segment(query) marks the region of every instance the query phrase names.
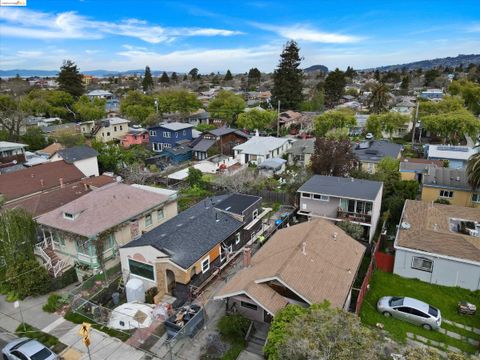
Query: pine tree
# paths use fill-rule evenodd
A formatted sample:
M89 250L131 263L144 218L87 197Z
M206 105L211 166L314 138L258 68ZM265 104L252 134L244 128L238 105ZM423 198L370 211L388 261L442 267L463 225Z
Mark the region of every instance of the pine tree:
M142 82L142 86L144 91L147 92L151 91L153 88L153 80L150 68L148 67L150 66L146 66L144 76Z
M164 71L160 79L160 83L166 84L169 83L170 80L167 73L165 72Z
M280 101L280 105L282 109L298 109L303 100L303 74L301 69L299 68L301 60L299 53L299 47L295 41L288 41L282 53L278 67L274 72L273 77L274 83L272 91L272 100L275 105Z
M261 72L256 68L251 68L248 73L248 76L247 87L250 88L259 84L261 79Z
M183 78L183 81L188 81L188 76L186 73Z
M408 93L409 86L410 80L408 75L405 75L402 79L402 81L400 85L400 89L402 90L402 93L406 95L406 93Z
M194 68L192 69L191 69L188 75L190 75L192 80L198 80L199 76L199 72L198 68Z
M323 85L325 94L325 102L328 107L333 107L340 99L343 96L346 83L345 76L344 72L343 72L337 68L333 71L328 74Z
M382 83L378 83L373 87L372 92L368 100L369 109L372 113L379 114L388 110L389 89L386 85Z
M178 77L176 73L177 72L173 72L171 76L171 80L174 82L177 82L178 81Z
M345 76L349 78L352 78L357 75L357 73L352 67L348 66L345 72Z
M230 71L231 70L227 70L226 74L224 78L224 81L229 81L233 80L233 77Z
M78 67L73 61L69 60L64 60L64 61L57 78L57 81L59 85L59 89L69 93L75 97L80 97L85 91L83 84L83 75L79 71Z

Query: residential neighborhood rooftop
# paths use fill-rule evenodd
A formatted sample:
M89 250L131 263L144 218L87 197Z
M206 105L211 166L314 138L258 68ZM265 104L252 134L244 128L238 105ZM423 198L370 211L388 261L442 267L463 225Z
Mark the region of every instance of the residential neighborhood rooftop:
M311 139L305 139L297 140L293 143L291 148L286 151L286 152L291 154L294 155L313 154L315 151L315 139L313 138Z
M474 154L478 152L478 149L465 146L438 145L428 145L428 158L441 159L449 159L462 160L466 161Z
M375 140L371 141L363 141L353 145L353 151L359 160L363 162L368 162L377 163L381 160L386 157L390 157L395 159L399 157L402 149L401 145L390 142L387 140Z
M11 150L24 148L28 146L29 145L24 144L11 142L5 141L0 141L0 151L6 151Z
M88 146L80 145L81 146L76 146L69 148L61 149L56 152L59 155L68 163L72 164L74 162L98 156L98 152L94 149Z
M233 150L240 151L247 154L252 154L265 155L274 150L280 147L286 143L291 141L291 139L285 138L280 138L269 136L265 137L259 136L254 136L244 143L238 145L233 148Z
M278 280L310 304L322 302L327 299L333 307L342 308L347 300L351 288L365 251L365 247L329 221L320 218L279 230L265 244L252 258L250 266L241 270L214 296L218 299L241 294L245 294L258 302L273 315L288 304L287 300L267 285L267 281Z
M298 189L298 192L304 192L320 194L345 198L350 198L374 201L383 186L383 182L351 178L338 177L318 175L314 175Z
M408 248L435 254L480 262L480 237L459 233L452 226L451 218L470 221L472 223L480 221L480 208L472 208L441 204L412 200L406 200L400 225L395 242L395 247Z
M125 184L115 183L94 190L87 194L69 203L43 215L38 218L39 224L87 237L93 237L104 231L133 218L155 207L168 200L167 196L140 189ZM73 215L74 219L65 218L63 213L68 213Z
M166 123L161 123L157 126L173 131L176 131L185 129L189 128L193 128L193 125L187 123L175 122L169 122L171 123L164 122Z
M450 168L439 167L435 168L429 168L429 171L424 176L423 184L424 186L454 189L463 189L468 191L472 190L472 189L468 182L466 171L465 169L458 169Z

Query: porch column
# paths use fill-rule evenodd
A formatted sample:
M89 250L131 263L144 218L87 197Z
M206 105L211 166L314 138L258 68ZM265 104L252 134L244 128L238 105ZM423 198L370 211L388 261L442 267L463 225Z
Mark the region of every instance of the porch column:
M47 247L48 245L47 239L46 236L45 231L42 227L43 243L43 247Z

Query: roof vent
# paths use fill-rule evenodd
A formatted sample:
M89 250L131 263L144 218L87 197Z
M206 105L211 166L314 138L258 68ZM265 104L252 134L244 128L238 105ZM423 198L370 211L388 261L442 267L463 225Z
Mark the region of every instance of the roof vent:
M184 224L181 223L176 225L178 226L176 227L180 227Z
M337 237L337 232L334 232L332 236L335 241Z
M404 221L404 222L401 223L401 225L402 229L403 229L407 230L411 228L411 227L410 223Z

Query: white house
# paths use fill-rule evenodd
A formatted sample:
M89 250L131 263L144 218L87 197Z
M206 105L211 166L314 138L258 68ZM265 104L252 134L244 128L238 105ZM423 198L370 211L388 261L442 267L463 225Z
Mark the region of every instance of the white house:
M74 165L78 169L87 177L95 176L99 176L99 171L97 158L98 152L94 149L90 147L86 146L75 146L75 147L63 149L59 150L53 154L50 158L51 162L63 160L68 163Z
M472 290L480 289L480 208L472 208L411 200L406 200L394 244L395 254L394 273L407 278L415 278L429 283L447 286L456 286Z
M233 147L235 160L236 159L242 164L246 164L250 163L258 165L268 159L282 157L283 154L290 148L293 141L293 139L272 137L273 136L264 137L256 135L244 143Z

